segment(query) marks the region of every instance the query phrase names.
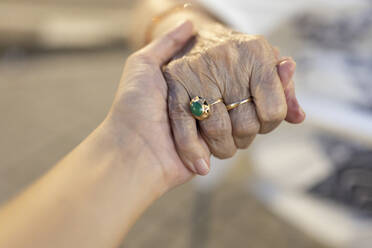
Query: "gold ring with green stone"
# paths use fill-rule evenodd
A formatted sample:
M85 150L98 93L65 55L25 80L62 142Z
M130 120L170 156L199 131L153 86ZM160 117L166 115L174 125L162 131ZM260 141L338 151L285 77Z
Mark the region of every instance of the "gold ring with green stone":
M196 96L190 102L190 109L192 114L195 119L199 120L203 120L207 119L210 115L210 112L211 106L224 101L221 98L209 104L206 99L202 97Z

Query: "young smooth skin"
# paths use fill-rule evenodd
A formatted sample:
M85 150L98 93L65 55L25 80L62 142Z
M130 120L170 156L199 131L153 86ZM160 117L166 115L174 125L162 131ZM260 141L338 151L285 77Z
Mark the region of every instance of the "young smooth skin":
M108 116L98 128L48 173L25 191L6 205L0 211L0 247L23 248L29 247L48 248L73 247L102 248L117 247L129 229L139 216L152 202L170 189L191 179L193 175L183 164L177 153L171 132L167 109L167 86L160 68L192 37L193 28L191 22L186 22L174 30L132 55L127 61L115 100Z

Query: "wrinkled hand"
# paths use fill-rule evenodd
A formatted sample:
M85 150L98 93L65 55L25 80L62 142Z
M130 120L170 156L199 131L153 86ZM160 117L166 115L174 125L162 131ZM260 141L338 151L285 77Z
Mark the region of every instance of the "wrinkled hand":
M180 55L168 64L164 70L168 84L169 92L168 109L175 141L179 155L186 165L193 171L202 175L207 174L209 169L205 167L205 163L200 163L201 157L208 164L210 151L217 158L227 158L233 156L237 149L243 149L249 146L257 134L264 134L274 130L285 118L288 122L295 123L303 122L305 115L295 97L292 77L296 66L292 59L280 59L277 51L261 36L247 35L232 31L219 25L214 25L209 28L199 32L195 40ZM220 103L212 106L210 117L197 123L190 113L189 102L194 96L201 96L212 102L222 97L226 105L252 97L255 101L244 104L228 112L224 104Z

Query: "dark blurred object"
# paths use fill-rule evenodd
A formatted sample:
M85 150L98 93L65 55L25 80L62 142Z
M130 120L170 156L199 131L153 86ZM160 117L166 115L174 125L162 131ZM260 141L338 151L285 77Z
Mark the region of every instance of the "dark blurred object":
M351 102L356 108L367 110L372 112L372 87L370 73L372 70L372 48L371 44L372 38L372 0L366 9L346 9L341 13L326 13L327 10L312 12L297 17L294 23L297 34L303 39L304 43L307 42L315 47L324 49L330 54L322 54L328 57L337 54L339 59L348 70L345 73L344 79L348 76L352 79L354 85L359 91L362 96ZM309 63L315 63L310 60Z
M320 141L324 146L332 161L334 166L334 173L314 187L309 191L323 197L336 201L354 209L366 216L372 217L372 151L357 145L351 144L325 136L323 136Z

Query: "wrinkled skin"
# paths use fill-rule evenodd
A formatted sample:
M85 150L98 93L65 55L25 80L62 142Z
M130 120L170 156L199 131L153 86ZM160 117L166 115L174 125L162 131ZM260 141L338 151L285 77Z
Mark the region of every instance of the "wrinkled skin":
M218 158L228 158L234 155L237 149L245 149L251 144L257 134L265 134L271 132L285 119L294 123L301 122L304 114L295 98L292 78L295 65L294 60L284 61L279 59L278 52L262 36L246 35L228 29L219 25L214 25L207 29L200 31L194 41L189 43L188 47L164 68L169 90L168 103L168 109L174 137L180 157L191 170L200 174L207 174L206 170L200 169L195 161L206 156L210 152ZM222 97L226 105L248 98L253 96L254 102L244 104L228 112L224 104L220 103L212 106L211 115L208 119L196 122L189 111L189 101L196 96L201 96L212 102ZM278 66L283 65L282 75L278 74ZM201 141L200 136L205 142Z

